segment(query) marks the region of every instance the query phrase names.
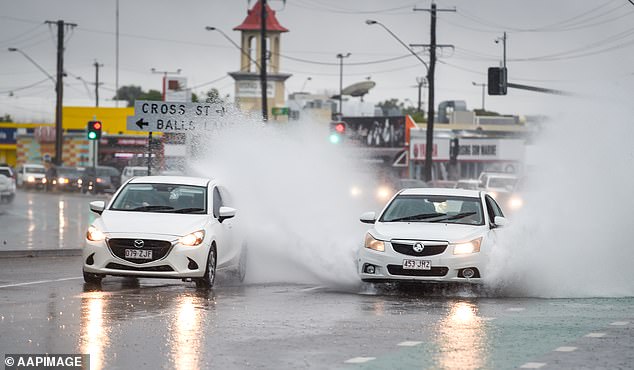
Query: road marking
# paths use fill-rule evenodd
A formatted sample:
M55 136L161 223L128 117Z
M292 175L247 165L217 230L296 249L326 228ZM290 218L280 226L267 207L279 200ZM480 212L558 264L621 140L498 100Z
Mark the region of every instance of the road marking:
M400 346L411 347L419 345L423 342L420 341L406 341L399 343L396 345Z
M356 357L345 361L344 363L355 364L360 364L368 362L377 359L374 357Z
M555 351L560 352L573 352L577 350L577 347L573 347L563 346L564 347L559 347L555 349Z
M614 322L609 325L618 326L624 326L629 324L629 322L627 321L616 321L618 322Z
M526 309L524 308L518 307L516 308L508 308L507 311L516 312L524 311Z
M605 333L590 333L586 335L585 336L585 337L596 338L600 338L605 336L607 334Z
M71 280L75 280L82 279L82 277L74 277L70 278L65 278L48 280L36 281L32 282L20 283L4 285L0 285L0 289L2 288L6 288L24 286L32 285L49 283L54 282L66 281Z
M527 363L523 364L525 365L520 366L520 368L529 369L538 369L546 365L546 363L540 363L531 362Z
M482 317L481 319L484 321L491 321L497 319L494 317Z
M135 319L148 319L160 317L169 315L169 313L161 313L163 314L159 314L144 316L138 317Z

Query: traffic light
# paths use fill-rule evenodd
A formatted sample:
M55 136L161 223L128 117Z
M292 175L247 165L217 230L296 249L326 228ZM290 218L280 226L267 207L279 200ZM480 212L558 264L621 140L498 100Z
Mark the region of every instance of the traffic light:
M449 153L450 159L450 163L454 164L457 162L457 158L459 154L459 150L460 148L459 143L459 139L458 138L454 138L450 140L450 148Z
M330 135L329 139L331 143L336 144L337 144L343 141L345 134L346 134L347 126L345 122L331 122L330 125Z
M488 70L488 95L507 95L507 69L498 67L489 67Z
M101 138L102 129L102 125L101 121L89 121L87 127L87 136L89 140L97 140Z

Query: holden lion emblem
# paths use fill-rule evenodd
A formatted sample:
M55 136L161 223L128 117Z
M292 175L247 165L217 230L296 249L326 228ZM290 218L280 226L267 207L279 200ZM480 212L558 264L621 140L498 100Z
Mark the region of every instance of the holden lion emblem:
M413 245L413 250L418 253L421 253L424 249L424 245L422 243L418 242Z

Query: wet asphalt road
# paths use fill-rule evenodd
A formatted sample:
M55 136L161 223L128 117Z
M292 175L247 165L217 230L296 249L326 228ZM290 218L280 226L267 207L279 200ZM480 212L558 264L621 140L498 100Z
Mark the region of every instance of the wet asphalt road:
M3 353L91 353L91 369L185 369L208 368L231 369L254 368L277 369L313 368L322 369L502 369L522 368L563 369L632 369L634 361L634 298L594 299L550 299L485 297L471 291L455 290L442 291L409 287L378 290L363 286L344 291L315 284L299 285L284 281L273 284L250 282L241 286L221 276L212 291L197 290L192 283L169 280L106 278L100 287L85 286L81 277L81 257L2 258L2 251L14 249L60 249L78 247L91 217L86 206L93 196L20 192L14 203L0 214L0 257L0 348Z
M221 277L212 291L197 290L192 283L169 280L106 278L100 288L84 286L80 273L80 257L41 258L0 258L0 347L3 353L91 353L91 369L136 369L255 368L278 369L313 368L336 369L508 369L521 367L551 369L631 369L634 362L634 299L577 299L479 298L464 292L436 292L410 289L376 291L362 288L358 291L341 292L318 286L281 284L248 284L241 286Z

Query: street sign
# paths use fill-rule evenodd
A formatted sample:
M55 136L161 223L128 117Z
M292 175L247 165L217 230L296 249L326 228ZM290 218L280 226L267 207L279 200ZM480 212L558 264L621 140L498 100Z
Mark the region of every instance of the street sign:
M156 132L178 132L182 133L190 131L202 131L211 130L219 126L222 118L226 113L226 108L219 104L207 103L172 102L152 101L136 101L134 106L135 112L135 116L128 116L126 126L128 130L133 131Z
M289 108L287 107L273 107L272 110L272 114L275 116L284 115L288 115L289 113Z

